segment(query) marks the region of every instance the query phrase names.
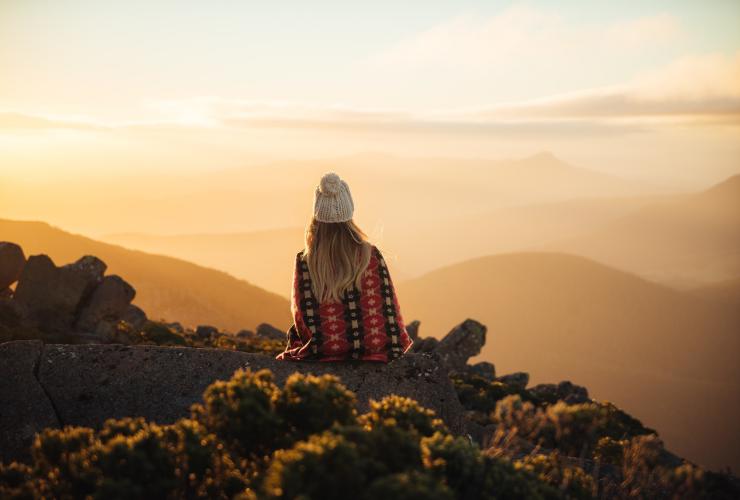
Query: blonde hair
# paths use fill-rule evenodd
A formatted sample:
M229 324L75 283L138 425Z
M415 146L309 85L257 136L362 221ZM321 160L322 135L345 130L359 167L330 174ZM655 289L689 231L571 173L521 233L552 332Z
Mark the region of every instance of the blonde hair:
M330 301L341 301L345 292L353 287L361 289L362 276L371 259L372 245L369 241L367 235L351 220L333 223L319 221L313 216L305 231L305 246L302 257L307 264L311 278L313 293L319 302Z

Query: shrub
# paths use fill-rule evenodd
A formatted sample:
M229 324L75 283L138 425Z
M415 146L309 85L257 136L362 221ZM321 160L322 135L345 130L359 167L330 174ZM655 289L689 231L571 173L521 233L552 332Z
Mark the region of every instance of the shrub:
M32 449L37 480L34 488L37 496L59 498L153 498L198 496L229 497L244 489L247 483L229 456L221 451L223 446L197 422L184 418L172 425L163 426L138 419L125 418L120 420L109 419L98 434L89 428L67 427L60 429L48 429L38 434Z
M516 498L539 499L562 498L557 490L538 480L535 475L523 470L518 470L507 460L484 455L465 438L446 435L438 432L433 435L422 439L422 450L424 466L437 478L443 480L459 499L489 499Z
M359 422L369 428L375 428L379 426L395 426L401 429L415 432L423 436L429 436L438 431L447 431L443 421L436 417L433 411L425 408L420 405L413 399L396 395L383 397L380 401L370 400L370 411L360 417Z
M588 474L580 467L568 463L561 458L559 453L555 451L547 454L529 454L514 462L517 468L527 470L535 474L542 480L552 485L565 494L570 499L591 499L596 493L596 484L593 477Z
M273 498L309 498L331 500L341 500L346 498L348 492L359 492L366 482L364 465L369 458L361 454L355 444L330 432L326 432L319 435L312 436L306 441L298 442L292 449L276 451L272 462L266 474L264 491L267 496Z
M236 369L229 381L217 380L204 391L203 404L197 403L191 406L192 418L200 422L211 432L220 438L233 453L240 457L249 458L269 454L275 447L282 425L280 418L275 412L273 402L279 396L279 389L273 382L273 373L266 369L254 372L250 369Z
M282 444L287 446L296 441L307 438L311 434L318 433L329 428L335 423L342 425L354 424L356 420L356 396L344 386L336 376L327 374L321 376L307 375L296 372L289 376L286 381L283 390L275 393L274 402L275 412L279 416L284 427L282 434L286 439Z

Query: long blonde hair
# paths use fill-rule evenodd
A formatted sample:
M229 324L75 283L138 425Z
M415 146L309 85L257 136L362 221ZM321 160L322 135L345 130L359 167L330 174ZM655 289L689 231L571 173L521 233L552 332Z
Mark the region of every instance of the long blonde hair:
M341 301L345 292L354 286L359 290L361 286L362 275L366 269L371 258L372 245L369 241L367 236L352 220L334 223L322 222L313 217L305 230L305 247L303 253L303 258L307 263L312 284L314 297L320 302L329 301Z

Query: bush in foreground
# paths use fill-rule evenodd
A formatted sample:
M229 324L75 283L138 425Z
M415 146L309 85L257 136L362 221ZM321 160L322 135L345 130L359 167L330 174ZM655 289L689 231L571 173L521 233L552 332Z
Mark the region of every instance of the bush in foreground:
M32 447L32 464L0 464L0 498L77 498L110 499L139 498L334 499L442 499L681 498L732 498L738 492L730 477L707 473L689 464L669 469L659 464L662 445L654 434L625 437L623 428L608 420L614 416L609 407L551 407L550 413L512 394L500 400L493 413L503 427L511 425L571 451L580 451L587 442L592 462L602 460L617 472L605 478L592 473L558 452L536 453L516 458L481 450L466 437L454 436L434 413L408 398L392 395L371 403L369 412L357 415L355 396L334 376L291 375L282 388L276 385L269 370L254 371L239 369L229 380L213 382L204 393L203 402L192 406L190 417L165 426L137 418L110 419L98 430L81 427L49 428L38 434Z

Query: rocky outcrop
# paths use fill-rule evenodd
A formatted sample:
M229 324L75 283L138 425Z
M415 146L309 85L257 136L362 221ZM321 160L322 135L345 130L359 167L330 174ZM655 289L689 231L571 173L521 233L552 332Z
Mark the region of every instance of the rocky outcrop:
M20 341L0 344L0 460L8 460L14 458L25 460L30 457L30 446L33 441L35 433L47 427L57 427L61 424L51 401L37 378L37 374L43 346L42 341Z
M361 363L286 362L266 355L218 349L152 346L43 344L38 341L15 341L0 344L0 382L0 395L3 431L0 435L0 460L22 458L22 453L31 443L33 433L48 426L79 425L99 428L106 419L127 416L141 416L160 423L169 423L189 414L190 405L201 400L204 389L214 381L228 379L237 368L270 369L279 385L293 372L337 375L348 388L357 394L359 411L368 410L370 398L379 399L389 394L408 396L436 412L455 433L466 433L464 413L452 384L438 354L409 354L387 364ZM38 379L32 376L37 366ZM14 409L7 415L5 408Z
M486 340L486 334L487 328L479 322L472 319L467 319L452 330L440 341L434 350L439 354L450 370L457 371L463 371L467 369L467 362L469 358L479 354Z
M0 294L6 291L10 285L17 281L22 272L26 262L25 256L20 246L16 244L8 242L0 242Z
M260 323L256 328L256 336L264 339L286 341L286 332L283 331L267 323Z
M569 381L562 381L557 384L549 383L535 385L528 390L541 399L549 403L554 403L559 400L562 400L569 404L576 404L588 402L590 400L587 389L582 386L576 385Z
M72 263L59 267L46 255L32 255L26 262L21 248L12 243L2 242L0 246L0 292L0 329L34 329L47 334L63 334L66 339L73 339L78 342L116 342L118 323L123 320L133 329L141 328L146 321L146 314L131 303L135 296L135 289L118 275L105 276L106 264L96 257L87 255ZM17 280L15 293L8 293L7 287Z

